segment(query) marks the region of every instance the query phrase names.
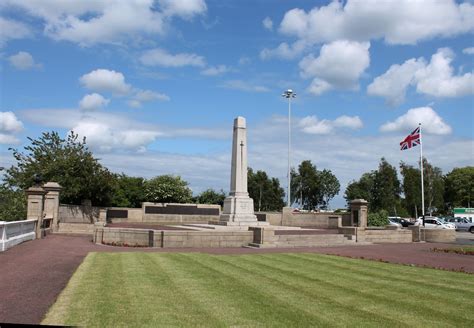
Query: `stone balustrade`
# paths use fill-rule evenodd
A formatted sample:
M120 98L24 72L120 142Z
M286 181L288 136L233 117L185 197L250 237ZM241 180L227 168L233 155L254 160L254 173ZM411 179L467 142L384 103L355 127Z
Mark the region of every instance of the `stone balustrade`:
M32 240L36 238L36 231L37 219L31 219L29 220L16 221L8 222L4 221L0 221L0 251L5 251L10 248L25 241Z

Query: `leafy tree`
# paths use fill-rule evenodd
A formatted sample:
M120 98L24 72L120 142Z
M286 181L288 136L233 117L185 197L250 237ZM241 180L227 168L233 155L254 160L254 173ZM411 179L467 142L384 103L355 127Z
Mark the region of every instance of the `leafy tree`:
M349 207L350 201L356 199L366 199L369 203L369 208L370 210L372 205L373 199L373 194L375 181L375 177L376 171L372 171L367 173L364 173L358 181L353 181L347 186L344 197Z
M303 209L311 210L316 208L323 203L323 195L321 187L320 178L316 166L312 164L310 160L306 160L301 162L298 168L298 174L293 169L293 174L291 187L292 203L299 198L300 203Z
M388 212L384 210L378 210L380 211L368 213L368 223L367 221L368 226L384 226L388 224Z
M359 181L352 181L345 190L345 197L349 207L349 202L354 199L362 198L367 200L369 203L369 210L372 211L377 212L383 209L390 213L398 214L401 209L400 195L401 191L400 181L398 180L396 168L392 166L382 157L378 170L374 170L363 174Z
M248 189L249 195L254 201L254 209L257 211L278 211L282 209L284 205L283 196L284 198L284 189L280 185L279 180L275 178L269 178L266 172L260 170L254 173L252 169L248 167Z
M473 203L474 199L474 166L469 166L461 168L455 168L449 173L445 177L445 199L451 207L471 207Z
M16 149L11 149L17 164L7 169L4 179L8 187L26 189L34 184L34 175L39 174L44 181L56 181L63 187L61 194L61 202L73 204L79 204L85 199L91 200L93 205L109 205L114 181L113 175L104 167L98 161L89 150L86 145L86 139L78 140L78 135L71 131L64 140L58 135L55 131L44 133L37 139L28 138L32 144L25 147L23 152Z
M401 192L400 181L398 180L396 168L391 165L383 158L382 158L379 164L379 168L375 173L372 201L372 210L378 211L383 209L394 214L397 214L397 207L400 203L400 194Z
M192 192L188 186L188 184L186 181L182 180L180 176L165 175L161 175L149 180L145 181L145 200L147 201L165 203L184 203L191 202L192 198Z
M402 186L403 192L405 197L404 202L405 207L408 213L413 213L414 217L418 217L421 209L421 179L420 170L402 162L400 164L400 171L403 179Z
M423 159L424 183L425 204L427 212L436 212L443 211L444 207L444 180L442 172L440 168L432 166L424 157Z
M26 196L23 190L10 188L3 184L4 185L0 185L0 221L15 221L24 220L26 217Z
M320 188L323 200L323 208L329 208L329 202L333 197L339 193L340 188L340 184L338 180L334 174L329 170L325 169L319 173Z
M195 202L199 204L217 204L221 206L222 208L226 195L223 190L220 190L220 192L216 192L215 190L211 189L207 189L195 198Z
M111 206L136 208L140 207L145 198L144 189L144 179L140 177L134 177L128 176L122 173L123 174L115 174L115 181L113 193L111 201Z

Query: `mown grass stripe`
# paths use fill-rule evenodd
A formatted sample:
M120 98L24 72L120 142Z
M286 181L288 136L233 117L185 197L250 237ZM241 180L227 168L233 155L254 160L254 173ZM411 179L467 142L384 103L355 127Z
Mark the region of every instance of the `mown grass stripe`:
M274 275L274 272L263 271L267 274L263 278L264 285L272 285L277 289L284 289L285 297L285 302L297 307L300 311L304 311L314 316L315 315L321 319L325 313L321 312L315 312L315 308L313 304L317 299L319 304L333 303L325 309L329 314L328 318L324 319L334 324L335 319L340 316L344 318L344 313L352 313L352 318L363 319L366 324L371 323L375 326L379 326L383 322L391 322L400 325L400 322L396 321L389 317L378 317L372 313L362 311L357 312L353 311L358 309L352 304L343 304L336 302L330 297L326 297L319 303L321 296L317 293L311 293L309 296L307 292L308 286L305 285L303 288L295 288L295 285L287 284L288 277L285 273L282 279L276 279L272 276L269 277L270 274ZM221 257L216 257L219 261L227 263L232 267L230 272L239 271L238 276L248 275L248 280L253 280L257 286L263 285L258 280L258 268L254 267L247 269L233 263L227 262L230 257L224 259ZM224 271L224 266L218 266ZM342 325L350 324L350 322L346 322ZM340 312L336 316L334 312ZM272 296L277 297L277 295Z
M468 273L449 271L426 267L422 267L414 265L406 265L382 262L368 259L355 259L342 256L328 255L324 255L328 262L331 261L335 263L343 263L348 266L362 267L368 267L378 271L391 271L394 267L398 271L412 272L413 270L422 269L426 269L429 273L430 277L434 278L441 283L450 283L461 288L466 285L474 287L474 275ZM301 258L311 258L312 253L287 253L285 254ZM413 276L413 280L419 282L424 282L423 277ZM379 263L385 263L385 266L380 266Z
M56 303L48 313L44 323L108 327L136 326L145 327L165 326L248 327L335 326L359 326L370 327L393 326L443 326L470 327L474 319L469 307L473 289L467 284L466 290L462 290L459 278L467 278L470 282L471 275L315 254L269 254L228 256L193 253L180 254L176 253L102 253L90 255L85 259ZM436 272L433 284L417 276ZM405 282L400 275L415 276L421 282Z
M329 324L326 322L322 322L312 313L305 313L301 311L286 300L287 294L278 293L278 288L273 289L268 285L256 283L255 276L249 277L245 277L233 271L222 270L222 265L216 265L217 257L206 255L186 254L182 254L194 263L193 268L198 268L206 274L216 274L223 279L225 289L234 288L230 294L223 290L221 296L227 295L228 299L225 303L231 303L241 308L244 315L251 322L240 322L243 318L233 318L232 326L246 324L250 324L250 326L261 325L268 326L269 324L264 318L272 317L271 326L278 326L313 325Z
M348 285L346 282L351 280L341 280L330 282L335 277L331 276L325 281L325 285L331 285L335 287L345 288L352 291L361 293L363 297L367 298L371 301L376 299L378 302L393 303L392 300L398 298L392 298L394 295L388 296L387 295L381 296L378 295L378 290L367 286L352 284ZM443 320L445 316L449 316L452 312L442 309L433 314L432 313L432 305L427 306L417 305L406 301L401 304L402 309L396 309L393 306L388 315L395 315L398 310L401 317L406 313L410 313L415 309L418 314L422 314L424 307L425 313L429 313L434 325L438 319ZM287 267L281 268L280 269L295 276L302 276L301 272L295 272ZM469 312L467 311L462 314L458 321L462 323L469 319ZM303 276L311 280L320 281L322 280L313 277L314 272L310 272L309 276L304 274ZM273 263L268 265L268 269L275 269L275 264ZM386 294L391 292L391 288L385 288L384 293ZM257 259L271 258L273 256L263 256ZM279 261L276 267L280 266L282 261ZM258 257L252 257L251 260L256 260ZM356 285L359 289L351 287ZM291 268L295 268L295 262ZM316 273L320 275L321 271ZM252 262L253 266L256 262ZM403 295L396 295L397 296L405 296Z
M157 265L156 267L150 269L149 273L153 275L157 271L161 271L165 272L169 280L170 289L176 299L183 306L174 314L180 316L180 320L183 324L194 325L201 323L206 326L214 326L212 327L224 326L224 321L212 303L214 299L206 297L205 293L209 286L208 280L212 278L209 275L201 277L195 272L189 272L190 268L189 263L181 265L182 254L169 254L157 257L152 254L146 254L146 260Z
M457 297L453 302L461 306L468 300L474 298L474 291L468 287L464 286L464 288L454 288L445 284L441 285L437 283L432 283L426 280L419 282L412 281L411 277L416 273L424 272L417 269L407 272L401 272L392 268L381 273L375 271L370 268L364 267L362 263L360 267L348 267L344 265L344 259L340 259L337 261L327 261L328 257L318 257L317 259L311 258L306 258L304 259L320 266L323 266L329 270L335 268L339 269L336 274L350 275L353 279L366 280L364 276L369 274L372 278L380 278L384 280L388 280L393 284L403 289L408 285L415 284L418 286L423 287L423 294L426 296L446 296L447 293ZM302 257L294 256L291 254L287 254L286 256L281 258L280 261L290 260L295 258L299 259ZM426 278L430 278L429 271L425 272ZM398 276L405 275L404 278L398 278ZM460 278L470 278L465 275ZM352 275L352 273L359 273L356 275ZM287 264L292 265L289 261ZM458 297L462 294L461 298Z
M382 314L371 310L368 305L375 300L371 297L368 298L364 295L362 295L365 299L366 304L360 305L355 305L353 301L360 298L360 290L356 288L341 287L341 285L336 283L328 283L327 277L318 278L318 279L306 276L297 272L268 265L260 262L264 258L262 257L257 260L248 263L248 266L243 266L241 261L235 265L249 272L253 272L258 265L267 271L264 272L271 273L265 278L275 280L279 285L283 285L290 290L296 291L310 299L314 297L321 297L322 292L326 303L330 303L333 311L335 310L334 306L340 307L339 311L343 314L352 313L352 317L359 317L367 322L373 320L375 325L382 323L391 323L391 325L405 325L402 321L395 319L393 315L389 314ZM292 281L282 280L274 276L275 271L280 272L281 275L288 276L288 273L291 272ZM307 283L318 283L318 289L315 289Z
M385 283L381 283L371 282L370 279L366 279L360 283L353 283L352 279L353 275L340 272L330 271L322 271L316 267L306 270L300 263L292 262L286 262L279 257L277 263L267 261L273 257L269 255L257 258L261 260L266 258L269 269L277 267L293 275L301 275L312 280L316 279L313 276L328 272L333 274L324 283L331 284L352 290L359 291L363 296L380 302L391 303L393 299L399 299L411 295L413 290L407 290L404 294L397 291L400 286L393 285L388 277ZM430 314L431 319L443 320L445 316L449 316L465 307L465 311L459 315L459 322L462 323L472 319L467 303L462 303L462 307L452 304L452 298L450 304L446 304L442 301L447 297L441 295L441 300L437 297L429 297L429 301L425 301L416 294L417 301L406 299L401 303L391 309L390 313L395 314L399 312L400 317L405 313L413 312L416 309L417 314L428 313L433 313L434 303L438 303L438 309L432 314ZM379 296L379 290L384 290L384 294ZM255 258L251 258L253 263L258 260ZM299 271L293 271L297 266ZM417 286L410 285L412 289ZM361 276L356 276L359 280ZM357 289L352 288L357 285ZM463 294L457 294L458 297Z
M446 272L446 275L451 277L446 278L442 281L436 277L431 276L441 271L436 269L412 267L388 263L375 262L368 260L357 260L326 255L316 258L319 264L323 263L332 267L345 270L351 270L351 272L364 273L370 272L372 275L376 276L389 274L392 280L396 280L404 282L407 281L394 275L394 270L400 274L409 276L410 282L414 282L425 286L428 288L441 288L445 292L451 292L467 294L474 299L474 285L472 289L470 284L474 279L474 275L454 272ZM311 254L285 254L286 256L314 261L314 257L306 256ZM415 275L414 272L418 273L423 272L423 275ZM428 282L426 278L432 278Z

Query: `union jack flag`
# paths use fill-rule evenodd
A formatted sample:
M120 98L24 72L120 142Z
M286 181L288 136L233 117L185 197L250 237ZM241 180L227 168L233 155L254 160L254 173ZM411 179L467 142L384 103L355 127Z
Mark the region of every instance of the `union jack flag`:
M420 127L417 127L416 129L401 142L400 143L401 150L405 150L411 148L420 144L421 143L420 136Z

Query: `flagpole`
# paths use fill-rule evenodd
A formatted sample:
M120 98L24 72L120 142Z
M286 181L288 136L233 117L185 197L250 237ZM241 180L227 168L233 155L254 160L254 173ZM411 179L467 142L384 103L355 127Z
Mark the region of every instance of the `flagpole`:
M420 145L420 161L421 181L421 189L422 209L422 214L423 226L425 226L425 211L424 192L424 181L423 162L423 148L421 127L421 123L419 123L419 127Z

